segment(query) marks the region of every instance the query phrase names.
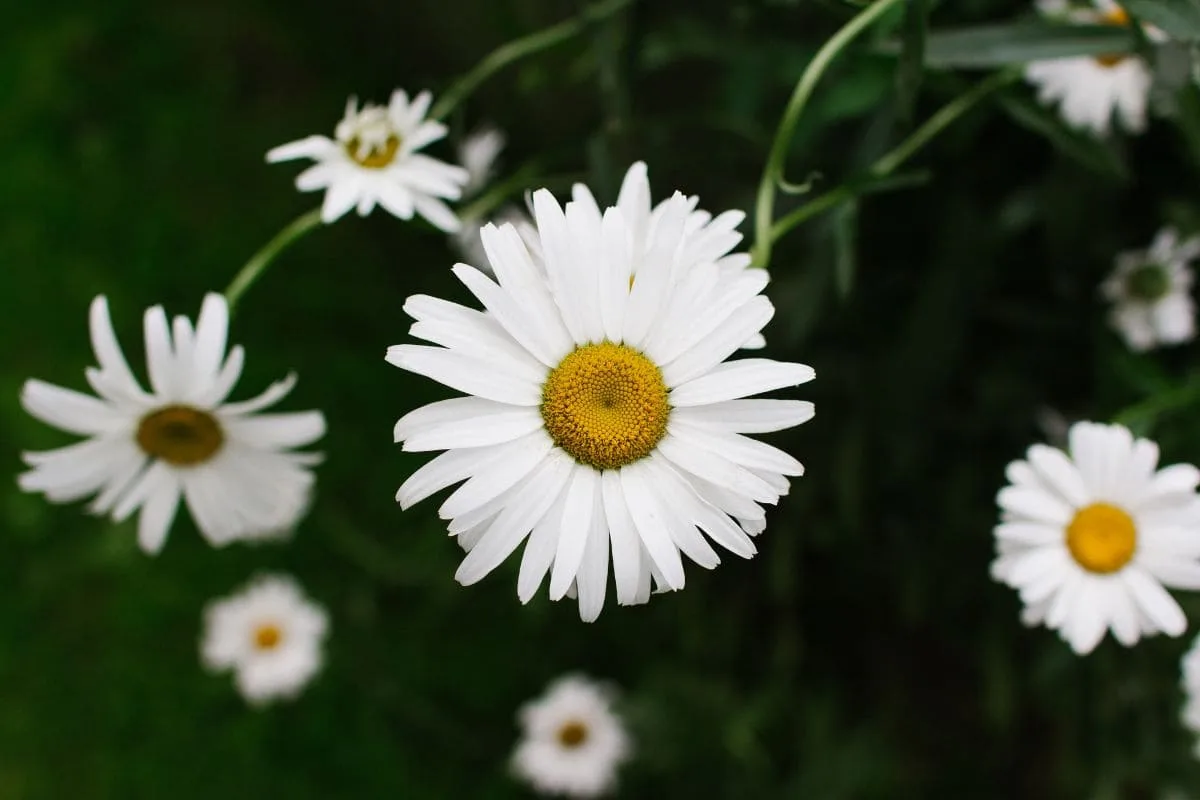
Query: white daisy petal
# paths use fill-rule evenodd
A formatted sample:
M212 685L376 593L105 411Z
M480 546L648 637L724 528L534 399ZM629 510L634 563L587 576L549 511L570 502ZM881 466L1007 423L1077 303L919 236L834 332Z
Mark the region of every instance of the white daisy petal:
M99 435L118 431L131 425L127 414L115 407L93 397L34 379L29 379L23 385L20 399L22 407L33 416L44 422L68 432L83 435Z
M807 365L772 361L765 359L745 359L725 363L713 368L710 372L681 385L672 388L670 396L671 404L676 407L697 406L747 397L782 388L799 385L812 380L815 376L813 369Z
M587 538L593 515L594 494L599 491L599 475L587 467L575 465L572 469L563 512L560 533L554 563L551 571L550 598L555 601L561 598L575 579L584 554Z
M181 492L178 481L171 480L158 485L144 503L138 520L138 544L146 554L156 555L162 548L179 504Z

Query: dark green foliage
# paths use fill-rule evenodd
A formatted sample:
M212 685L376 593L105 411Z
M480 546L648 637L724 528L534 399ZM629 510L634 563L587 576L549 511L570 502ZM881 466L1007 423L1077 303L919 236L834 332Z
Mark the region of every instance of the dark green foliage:
M1136 406L1130 421L1161 442L1165 462L1200 460L1194 345L1135 357L1105 328L1097 287L1120 249L1145 246L1163 222L1200 230L1197 97L1186 89L1183 131L1160 119L1143 138L1100 144L1068 131L1019 84L968 113L906 165L925 174L811 220L775 245L767 355L813 364L819 378L796 393L817 403L815 421L771 438L809 469L771 516L756 559L688 571L688 588L639 608L608 607L595 625L580 624L573 603L518 605L513 561L466 590L452 580L460 553L429 500L403 514L391 497L424 456L404 454L389 441L394 419L448 391L383 363L386 346L407 340L403 298L418 291L467 300L447 269L458 258L431 229L376 213L316 231L283 256L241 302L232 337L249 351L241 398L295 368L302 378L287 408L323 408L330 423L313 511L290 546L208 548L182 513L161 557L138 552L132 529L1 488L0 798L499 798L527 796L506 774L517 707L566 670L617 682L639 746L621 797L886 798L1147 797L1200 781L1179 717L1178 660L1190 640L1151 639L1128 651L1107 640L1081 660L1047 630L1021 627L1017 595L987 576L1004 465L1044 436L1036 421L1043 408L1101 421ZM272 0L8 3L0 37L0 229L1 440L13 474L20 453L70 441L23 414L16 397L27 376L83 389L88 300L107 293L125 349L137 363L142 309L163 302L170 313L196 313L204 291L222 289L245 258L318 198L291 189L298 165L265 166L268 147L334 127L347 94L382 101L394 87L443 89L493 47L579 12L579 2L434 0L342 4ZM609 201L629 160L646 159L658 200L678 187L712 210L750 207L779 113L810 56L855 9L844 4L772 0L641 0L620 18L491 78L450 119L455 136L491 121L510 135L503 175L535 160L544 184L561 193L583 176ZM263 568L291 571L333 617L327 669L300 700L261 712L249 711L226 678L205 675L196 657L201 608ZM916 126L981 76L907 73L897 98L894 22L836 61L800 122L786 173L794 181L817 172L816 194L856 177L912 130L897 117L913 99ZM932 5L933 31L1029 21L1031 8L1018 0L959 0ZM1112 31L1083 30L1077 52L1112 52ZM1048 52L983 50L975 38L976 67ZM925 39L925 64L952 65L945 34ZM1165 3L1129 2L1166 27ZM910 57L924 33L911 18L903 36ZM780 194L779 217L813 197ZM1200 601L1179 595L1194 620Z

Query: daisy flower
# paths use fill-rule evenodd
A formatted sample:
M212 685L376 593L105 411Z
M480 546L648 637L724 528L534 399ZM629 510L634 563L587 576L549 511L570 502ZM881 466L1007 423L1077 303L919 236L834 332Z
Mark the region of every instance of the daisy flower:
M1013 461L1006 470L1010 484L997 494L1002 521L995 529L997 556L991 567L992 577L1018 590L1025 607L1022 620L1028 625L1044 624L1059 633L1078 655L1091 652L1109 628L1119 643L1130 647L1142 636L1163 632L1175 637L1185 632L1186 620L1177 602L1162 588L1200 589L1200 505L1195 492L1200 473L1193 465L1179 464L1156 470L1159 449L1151 440L1135 439L1126 427L1079 421L1069 430L1069 453L1043 445L1030 446L1025 460Z
M306 158L318 162L297 176L296 185L301 191L326 190L321 219L329 224L356 207L359 216L365 216L378 204L399 219L410 220L415 212L446 233L458 230L459 220L443 200L458 200L469 177L467 170L430 157L418 151L445 136L447 129L442 123L424 119L432 100L430 92L422 92L411 101L403 90L395 90L387 107L368 104L359 110L356 98L349 98L343 118L336 128L334 141L319 134L273 148L265 156L270 163Z
M631 754L630 740L619 717L612 711L612 696L605 688L581 676L566 676L553 683L544 695L521 708L518 717L522 730L522 738L512 758L512 768L515 774L529 783L540 793L565 795L572 797L596 797L615 788L618 768Z
M323 609L305 598L299 586L289 576L265 575L256 578L236 594L209 603L204 612L204 630L201 642L201 658L206 667L213 672L233 670L237 689L249 703L259 705L275 699L295 697L318 672L322 664L322 644L328 629L327 615Z
M1090 130L1101 137L1110 133L1114 113L1128 132L1139 133L1145 129L1148 100L1152 81L1151 70L1142 58L1128 54L1068 57L1030 62L1025 69L1025 79L1037 87L1040 102L1047 105L1057 104L1064 119L1072 127ZM1129 27L1130 19L1124 9L1112 0L1095 0L1093 7L1072 8L1060 0L1043 0L1037 4L1044 15L1074 24L1107 25ZM1147 34L1158 41L1163 38L1161 31L1147 27Z
M479 193L493 177L498 158L506 143L505 134L494 128L484 128L467 136L460 144L457 151L459 159L468 176L463 192L466 197Z
M548 572L552 601L576 589L582 619L594 620L604 606L610 554L618 604L646 602L653 579L664 590L684 587L682 553L708 569L720 562L701 530L721 546L747 559L756 552L751 537L766 528L763 504L774 504L804 468L791 455L744 435L785 429L811 419L814 406L801 400L743 399L810 381L815 375L808 365L761 359L725 360L770 320L775 309L760 293L768 279L761 269L722 270L718 263L690 263L698 232L687 223L693 206L680 194L663 206L646 250L636 249L629 221L619 207L600 213L577 199L562 208L547 190L532 196L542 258L533 257L515 227L486 225L480 234L496 280L462 263L452 271L487 309L483 312L427 296L411 296L403 308L416 320L411 335L442 347L403 344L388 348L387 361L470 395L421 407L399 419L393 434L407 451L447 450L410 476L396 495L403 508L463 480L438 511L469 552L455 575L460 584L472 585L498 566L527 539L517 586L522 603L532 598Z
M1200 236L1181 242L1175 229L1167 228L1159 232L1148 250L1124 252L1117 257L1115 270L1101 286L1102 295L1114 304L1110 316L1110 324L1124 339L1131 350L1144 351L1159 345L1179 344L1195 337L1195 308L1190 294L1193 278L1190 262L1200 255Z
M268 538L287 533L306 509L314 477L307 467L320 461L317 454L288 452L322 437L326 426L321 412L258 414L287 395L295 383L294 374L274 384L253 400L225 402L241 374L245 351L237 345L227 352L228 308L222 295L210 294L205 297L195 329L186 317L176 316L171 328L161 305L148 309L143 318L151 392L146 392L133 375L116 340L105 297L97 297L90 307L90 333L99 368L88 368L85 373L98 398L33 379L25 382L20 399L26 411L46 423L89 439L57 450L23 454L32 469L18 477L23 490L43 493L54 502L69 502L96 495L87 510L122 521L139 509L138 542L151 555L161 549L182 497L205 538L217 547L238 539Z

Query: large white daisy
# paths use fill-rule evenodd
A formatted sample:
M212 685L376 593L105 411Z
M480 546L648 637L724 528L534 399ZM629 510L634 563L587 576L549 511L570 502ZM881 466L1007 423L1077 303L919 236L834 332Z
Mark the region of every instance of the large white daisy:
M204 611L204 629L200 644L202 662L212 671L234 670L236 686L247 701L257 705L276 699L295 697L319 671L323 660L322 647L328 628L327 615L321 607L306 599L298 584L290 577L279 575L264 575L256 578L234 595L211 602Z
M512 759L513 772L542 793L581 797L595 797L615 789L619 767L633 754L630 740L621 720L612 709L612 692L584 677L571 675L559 679L552 684L543 696L523 706L517 715L522 728L522 737Z
M1129 647L1142 636L1162 632L1179 637L1187 626L1182 610L1163 587L1200 589L1200 503L1195 492L1200 473L1192 464L1177 464L1157 470L1158 448L1151 440L1135 439L1124 426L1078 422L1069 431L1069 453L1043 445L1030 446L1025 460L1012 461L1006 472L1011 484L1000 491L996 500L1002 510L1001 522L995 529L997 556L991 567L993 578L1019 590L1024 605L1023 620L1028 625L1044 624L1055 631L1080 655L1092 651L1109 628L1120 643Z
M1129 348L1136 351L1145 351L1160 345L1178 344L1195 338L1195 306L1191 296L1193 273L1190 262L1200 256L1200 236L1180 242L1176 230L1167 227L1158 233L1149 249L1122 253L1117 257L1115 270L1101 286L1102 294L1113 303L1109 319L1112 326L1124 339Z
M175 316L172 329L161 305L148 309L143 320L151 392L144 391L130 370L114 334L105 297L96 297L90 308L91 338L99 368L87 368L86 377L98 398L32 379L24 384L20 402L30 414L49 424L90 439L56 450L23 454L31 469L17 479L24 490L41 492L53 502L70 502L95 494L88 510L121 521L140 509L138 541L147 554L160 551L182 497L202 534L214 545L286 534L306 509L314 476L307 467L320 461L318 454L287 452L315 441L325 432L325 420L319 411L259 414L288 394L296 381L291 374L252 400L225 403L241 374L245 351L238 345L226 352L229 310L222 295L208 294L194 330L187 317Z
M1147 105L1152 81L1151 70L1142 58L1128 54L1070 57L1030 62L1025 69L1025 79L1037 87L1039 100L1045 105L1058 105L1063 118L1069 125L1105 136L1110 132L1114 115L1128 132L1139 133L1146 128ZM1072 24L1130 26L1130 18L1123 8L1112 0L1096 0L1091 7L1075 7L1059 0L1043 0L1037 4L1044 15ZM1153 29L1146 29L1153 38L1161 38L1161 33Z
M321 219L328 224L355 208L360 216L366 216L377 204L400 219L411 219L415 212L443 231L452 232L459 228L459 220L443 200L458 200L469 177L466 169L437 160L418 151L445 136L448 129L442 123L425 119L432 99L429 92L421 92L410 102L404 90L395 90L387 107L368 104L359 110L356 98L349 98L343 120L337 125L334 140L318 134L271 149L266 155L269 163L305 158L318 162L297 176L296 185L301 191L326 190Z
M396 496L404 508L464 479L438 512L470 551L455 575L464 586L479 581L526 541L517 594L526 603L550 572L550 598L556 600L577 588L581 618L595 620L604 604L610 554L619 604L645 602L653 577L664 590L684 587L682 553L708 569L720 561L704 535L744 558L756 552L750 537L765 529L764 504L774 504L804 468L787 453L743 435L791 428L813 417L813 405L806 401L743 398L806 382L815 376L810 366L760 359L724 361L770 320L775 309L760 293L768 280L761 269L724 270L714 262L692 262L696 231L687 226L692 204L680 194L664 205L644 252L620 207L600 213L577 199L562 209L548 191L538 190L532 198L542 258L533 258L515 227L484 226L481 238L497 280L464 263L452 271L485 307L483 312L427 296L411 296L403 307L416 321L409 333L440 346L398 345L388 349L387 361L471 395L430 404L409 413L397 422L394 436L409 451L447 450L409 477Z

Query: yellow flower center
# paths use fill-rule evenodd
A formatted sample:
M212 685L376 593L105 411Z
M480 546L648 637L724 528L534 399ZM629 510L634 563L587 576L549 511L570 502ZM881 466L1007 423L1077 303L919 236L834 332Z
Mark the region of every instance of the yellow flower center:
M401 138L392 132L382 143L366 143L358 137L351 138L345 145L346 152L353 160L363 167L371 169L381 169L392 163L401 145Z
M557 736L559 742L561 746L568 749L572 749L580 746L588 739L588 729L585 724L577 720L570 720L560 727Z
M258 626L254 633L254 645L259 650L267 651L272 650L278 646L282 639L282 632L276 625L269 623Z
M1106 12L1097 20L1099 24L1120 27L1128 27L1131 21L1129 16L1125 10L1119 6L1115 6L1110 10ZM1105 54L1094 57L1095 61L1102 66L1110 68L1122 62L1127 57L1123 54Z
M1117 507L1106 503L1095 503L1078 510L1066 531L1066 542L1069 552L1080 565L1091 572L1105 574L1118 571L1130 561L1135 551L1137 538L1135 523L1128 513Z
M224 441L224 434L216 419L209 413L189 406L173 405L151 412L141 419L136 436L137 443L145 453L175 466L193 466L208 461L221 447Z
M659 368L643 354L625 345L604 342L581 346L566 356L547 378L542 391L541 412L547 431L555 443L579 462L601 470L618 469L649 455L665 433L670 409L667 399L667 390Z

